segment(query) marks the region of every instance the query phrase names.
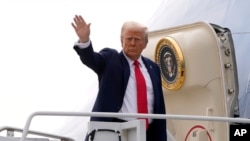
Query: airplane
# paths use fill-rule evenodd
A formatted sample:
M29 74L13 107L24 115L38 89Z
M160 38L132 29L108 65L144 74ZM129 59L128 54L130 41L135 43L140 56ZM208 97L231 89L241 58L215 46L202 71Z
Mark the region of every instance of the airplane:
M239 88L243 82L237 80L244 80L239 78L242 71L242 65L240 60L247 54L247 50L234 45L240 45L238 34L234 38L230 36L235 35L235 34L225 27L205 22L190 22L186 24L175 26L174 20L172 21L170 17L170 25L165 28L160 27L157 22L151 23L157 25L158 30L154 30L149 34L150 40L147 49L144 54L159 63L163 71L163 85L167 104L166 107L168 113L173 114L183 114L228 117L235 117L240 116L240 103L237 99L239 92ZM229 140L229 123L223 123L200 121L190 121L174 120L172 119L168 121L168 129L176 140L188 140L190 141L199 139L216 140ZM166 63L171 63L171 54L178 57L182 56L182 59L178 58L175 60L178 65L173 69L164 68L164 62L161 57L161 51L166 51L170 51L164 56L167 57ZM0 139L4 140L16 140L18 139L10 139L12 135L13 131L22 131L22 129L17 129L10 127L8 133L8 139L4 137ZM50 137L58 137L63 139L72 140L72 138L62 136L46 134ZM164 73L165 72L171 72L171 70L178 71L177 82L173 78L176 74ZM237 50L244 49L244 53L238 51L238 54L243 54L243 57L237 56ZM44 133L34 131L33 133L44 135ZM196 67L196 63L204 67ZM209 48L216 52L214 53L210 52ZM244 27L244 31L248 31L248 29ZM215 64L209 64L212 62L218 62ZM245 71L249 70L246 65ZM248 40L243 42L247 44ZM211 85L216 88L210 88ZM160 13L158 16L163 17ZM155 21L154 17L151 21ZM178 69L182 69L179 73ZM201 83L197 81L201 79ZM218 92L218 96L214 94ZM249 78L244 76L244 79ZM216 54L218 56L212 56Z
M232 118L239 117L238 90L238 76L234 45L230 30L214 24L203 22L198 22L190 24L150 32L148 47L144 50L143 54L156 62L159 66L161 70L163 87L167 114L180 115L204 116L227 117ZM175 141L212 141L229 140L230 133L229 126L235 123L225 122L190 120L183 120L169 119L167 123L169 133L173 136ZM14 132L20 132L24 130L6 127L1 130L7 130L8 137L1 137L0 139L4 141L13 141L18 139L14 137ZM73 139L68 137L33 131L28 132L37 135L44 135L50 138L57 138L68 141L73 141ZM29 138L29 140L42 140L42 138Z

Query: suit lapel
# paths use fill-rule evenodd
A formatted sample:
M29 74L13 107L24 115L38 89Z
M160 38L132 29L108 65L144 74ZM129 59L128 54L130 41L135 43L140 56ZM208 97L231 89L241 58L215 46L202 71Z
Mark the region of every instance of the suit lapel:
M143 57L142 58L142 59L148 71L151 78L152 80L153 78L152 77L154 76L155 72L154 73L155 69L154 66L148 61Z
M125 93L128 82L130 74L130 68L128 63L122 51L120 53L121 62L123 70L121 71L124 71L120 74L124 76L123 79L124 77L123 86L124 84L123 89L124 87L123 91L124 95Z
M150 61L149 62L146 58L142 57L142 59L146 67L152 82L153 88L156 93L155 88L157 88L156 83L157 85L157 78L156 73L157 75L156 70L157 70L154 65L151 64Z

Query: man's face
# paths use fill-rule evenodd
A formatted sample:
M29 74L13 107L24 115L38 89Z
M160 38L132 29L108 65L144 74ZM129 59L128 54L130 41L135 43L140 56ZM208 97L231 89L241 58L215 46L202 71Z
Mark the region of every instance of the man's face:
M146 44L145 33L142 31L135 30L129 29L128 29L124 31L123 32L121 39L122 46L125 53L129 58L133 60L137 60L141 54L142 50L145 48L147 43Z

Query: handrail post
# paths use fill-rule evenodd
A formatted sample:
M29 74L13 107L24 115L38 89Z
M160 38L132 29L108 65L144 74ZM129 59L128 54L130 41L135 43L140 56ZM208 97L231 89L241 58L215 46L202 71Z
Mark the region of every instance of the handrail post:
M37 113L37 112L33 113L28 117L28 118L25 125L21 139L21 141L25 141L25 139L27 135L31 122L33 118Z

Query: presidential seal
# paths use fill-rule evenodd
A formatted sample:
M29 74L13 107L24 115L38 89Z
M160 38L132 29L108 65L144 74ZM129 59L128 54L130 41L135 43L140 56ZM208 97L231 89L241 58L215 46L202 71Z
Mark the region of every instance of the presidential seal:
M165 37L158 41L156 48L155 56L155 60L156 62L159 66L161 71L163 87L170 90L178 90L183 85L184 81L185 70L184 67L184 60L183 55L181 49L178 44L173 38L169 37Z

